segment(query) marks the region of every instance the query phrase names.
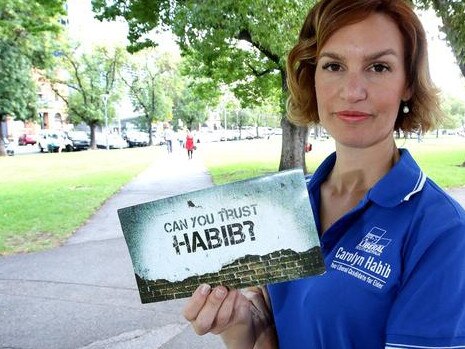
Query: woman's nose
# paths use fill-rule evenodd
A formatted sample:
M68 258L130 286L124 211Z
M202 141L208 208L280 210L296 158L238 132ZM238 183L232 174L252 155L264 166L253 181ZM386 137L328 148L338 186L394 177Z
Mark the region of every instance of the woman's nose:
M348 73L345 78L343 84L341 87L341 97L348 102L353 103L367 99L367 89L366 82L363 76L357 73Z

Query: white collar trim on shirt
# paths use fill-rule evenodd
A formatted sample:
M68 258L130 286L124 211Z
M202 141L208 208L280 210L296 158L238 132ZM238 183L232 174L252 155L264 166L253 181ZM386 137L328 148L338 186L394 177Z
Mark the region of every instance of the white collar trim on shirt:
M465 346L446 346L448 347L442 346L417 346L413 345L399 344L387 343L385 347L385 349L456 349L465 348Z
M420 172L419 177L412 191L405 196L402 201L408 201L412 195L413 196L416 193L421 191L423 188L427 178L425 174L421 171Z

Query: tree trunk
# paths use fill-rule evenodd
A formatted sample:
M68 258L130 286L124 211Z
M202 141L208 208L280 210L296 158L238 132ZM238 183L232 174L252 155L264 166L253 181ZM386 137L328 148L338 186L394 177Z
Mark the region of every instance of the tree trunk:
M6 118L4 117L0 117L0 156L6 156L6 147L5 147L3 131L2 124Z
M7 155L6 152L6 148L3 138L0 138L0 157L3 157Z
M96 125L94 124L90 124L90 132L91 130L90 139L90 148L95 150L97 148L96 143L95 131Z
M149 137L149 146L152 146L153 144L152 127L152 121L148 116L147 118L147 122Z
M282 134L282 146L280 163L279 167L279 171L296 168L302 168L305 174L307 172L305 158L305 144L307 139L308 127L299 127L292 124L290 122L287 118L286 103L288 93L287 82L287 78L285 69L281 69L282 96L281 105L281 109L283 117L281 120Z
M285 116L281 121L282 133L282 145L281 158L279 167L279 171L296 168L302 168L306 174L307 172L305 158L305 144L307 137L308 127L299 127L290 123L288 119Z

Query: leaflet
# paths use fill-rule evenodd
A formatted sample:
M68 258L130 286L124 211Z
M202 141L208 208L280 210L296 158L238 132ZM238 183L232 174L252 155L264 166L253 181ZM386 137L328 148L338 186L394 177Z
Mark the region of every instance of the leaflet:
M132 261L142 303L156 302L187 297L203 282L213 286L220 285L237 288L280 282L323 273L325 269L304 177L302 170L291 170L247 180L213 187L176 196L119 209L118 214Z

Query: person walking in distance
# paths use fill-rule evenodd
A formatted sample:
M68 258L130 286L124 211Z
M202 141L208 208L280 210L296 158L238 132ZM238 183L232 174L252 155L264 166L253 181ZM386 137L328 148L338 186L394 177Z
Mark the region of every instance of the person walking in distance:
M164 136L167 147L167 149L168 153L172 153L173 147L173 143L174 133L170 125L169 124L165 124L164 127Z
M185 146L187 150L188 158L188 159L192 159L194 148L195 150L194 139L194 138L189 129L187 132Z

